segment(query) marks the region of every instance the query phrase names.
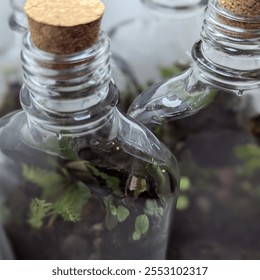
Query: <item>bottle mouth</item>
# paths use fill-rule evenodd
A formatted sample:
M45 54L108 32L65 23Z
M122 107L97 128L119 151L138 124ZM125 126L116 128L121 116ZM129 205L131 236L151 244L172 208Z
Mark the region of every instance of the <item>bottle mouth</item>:
M146 6L150 8L155 11L162 12L169 15L178 17L182 17L186 16L187 17L191 16L195 14L207 5L208 1L209 0L141 0L142 3Z

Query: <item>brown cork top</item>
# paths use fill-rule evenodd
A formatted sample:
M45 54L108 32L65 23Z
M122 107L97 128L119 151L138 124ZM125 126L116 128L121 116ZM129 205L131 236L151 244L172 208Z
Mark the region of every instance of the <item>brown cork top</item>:
M40 49L53 54L70 54L81 51L84 49L89 47L97 41L99 34L101 21L104 11L104 4L98 0L27 0L25 7L25 10L28 17L29 28L34 45Z
M246 31L244 32L228 32L226 33L238 38L245 39L255 38L260 35L250 32L250 30L260 30L260 22L258 16L260 16L260 0L217 0L219 5L223 7L223 8L231 13L240 17L244 17L244 20L230 20L221 16L219 16L220 21L232 27L236 27ZM252 17L252 21L247 19ZM255 21L255 17L257 18Z
M218 0L219 5L223 7L227 10L237 15L244 16L260 16L260 0Z

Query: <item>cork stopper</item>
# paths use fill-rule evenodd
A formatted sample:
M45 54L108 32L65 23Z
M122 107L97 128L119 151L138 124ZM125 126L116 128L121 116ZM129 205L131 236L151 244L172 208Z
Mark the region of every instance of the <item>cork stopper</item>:
M78 52L95 44L99 36L101 20L104 12L104 4L98 0L27 0L25 7L25 11L27 15L32 41L36 47L44 51L55 54L63 55Z
M221 6L234 14L241 16L260 16L260 0L219 0L218 2L220 6Z
M236 27L246 31L241 33L231 32L226 32L226 33L238 38L245 39L256 38L254 37L260 36L250 32L250 30L256 30L260 29L260 23L259 19L250 21L249 22L248 17L254 19L255 17L260 16L260 0L217 0L219 5L232 14L241 17L245 17L245 20L230 20L226 18L220 16L219 18L223 23L232 27Z

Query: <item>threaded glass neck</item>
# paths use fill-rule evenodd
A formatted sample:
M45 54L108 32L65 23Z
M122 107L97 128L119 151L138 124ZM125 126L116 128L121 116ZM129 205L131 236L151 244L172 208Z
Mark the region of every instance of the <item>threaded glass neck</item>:
M78 128L82 130L82 126L86 127L90 124L103 118L108 114L111 109L111 104L116 104L118 96L113 95L109 95L110 82L111 78L110 61L110 48L109 41L105 34L101 32L98 42L90 48L80 52L69 55L55 55L40 50L34 46L29 33L24 35L22 54L21 55L23 68L24 82L24 87L21 92L21 102L23 107L27 114L29 122L43 127L48 130L54 130L65 126L71 130Z
M260 15L244 16L236 14L224 8L220 5L218 0L210 0L205 15L202 35L204 35L215 41L231 44L233 43L236 47L247 48L246 45L251 46L251 48L257 48L256 45L260 46L259 45L260 31Z
M237 15L227 10L220 6L218 0L210 0L209 4L206 10L201 35L201 41L194 45L192 56L195 64L204 72L210 81L219 84L226 88L234 89L239 88L243 90L259 88L260 82L260 16L245 16Z

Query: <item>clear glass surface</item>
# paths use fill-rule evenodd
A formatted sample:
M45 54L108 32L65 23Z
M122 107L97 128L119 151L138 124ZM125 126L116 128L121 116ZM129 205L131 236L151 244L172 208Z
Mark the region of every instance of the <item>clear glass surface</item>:
M125 111L136 96L143 90L152 84L166 80L175 74L179 73L188 67L191 61L190 52L192 45L199 37L202 21L202 15L205 5L205 1L186 1L166 0L162 1L154 0L144 0L142 3L142 10L139 16L121 23L110 30L109 35L111 42L114 64L113 77L118 85L120 92L120 105Z
M29 34L25 35L22 56L25 83L20 94L23 111L10 114L0 120L0 173L2 208L6 214L2 220L3 227L10 241L16 258L21 259L165 259L169 234L178 192L179 176L176 161L169 151L149 130L123 114L117 109L118 91L111 79L109 59L109 46L107 37L102 33L98 42L91 48L76 54L63 56L52 55L36 49L31 43Z
M166 82L154 85L147 90L134 102L129 111L131 115L153 129L167 145L177 155L181 170L181 192L178 200L176 217L168 253L168 259L191 259L202 260L209 259L234 260L259 259L259 225L258 221L259 213L259 175L260 159L259 154L260 117L249 118L259 107L260 79L260 16L244 17L232 14L218 5L218 1L211 1L205 16L201 40L194 45L192 56L194 61L191 68ZM245 103L252 95L254 108Z

